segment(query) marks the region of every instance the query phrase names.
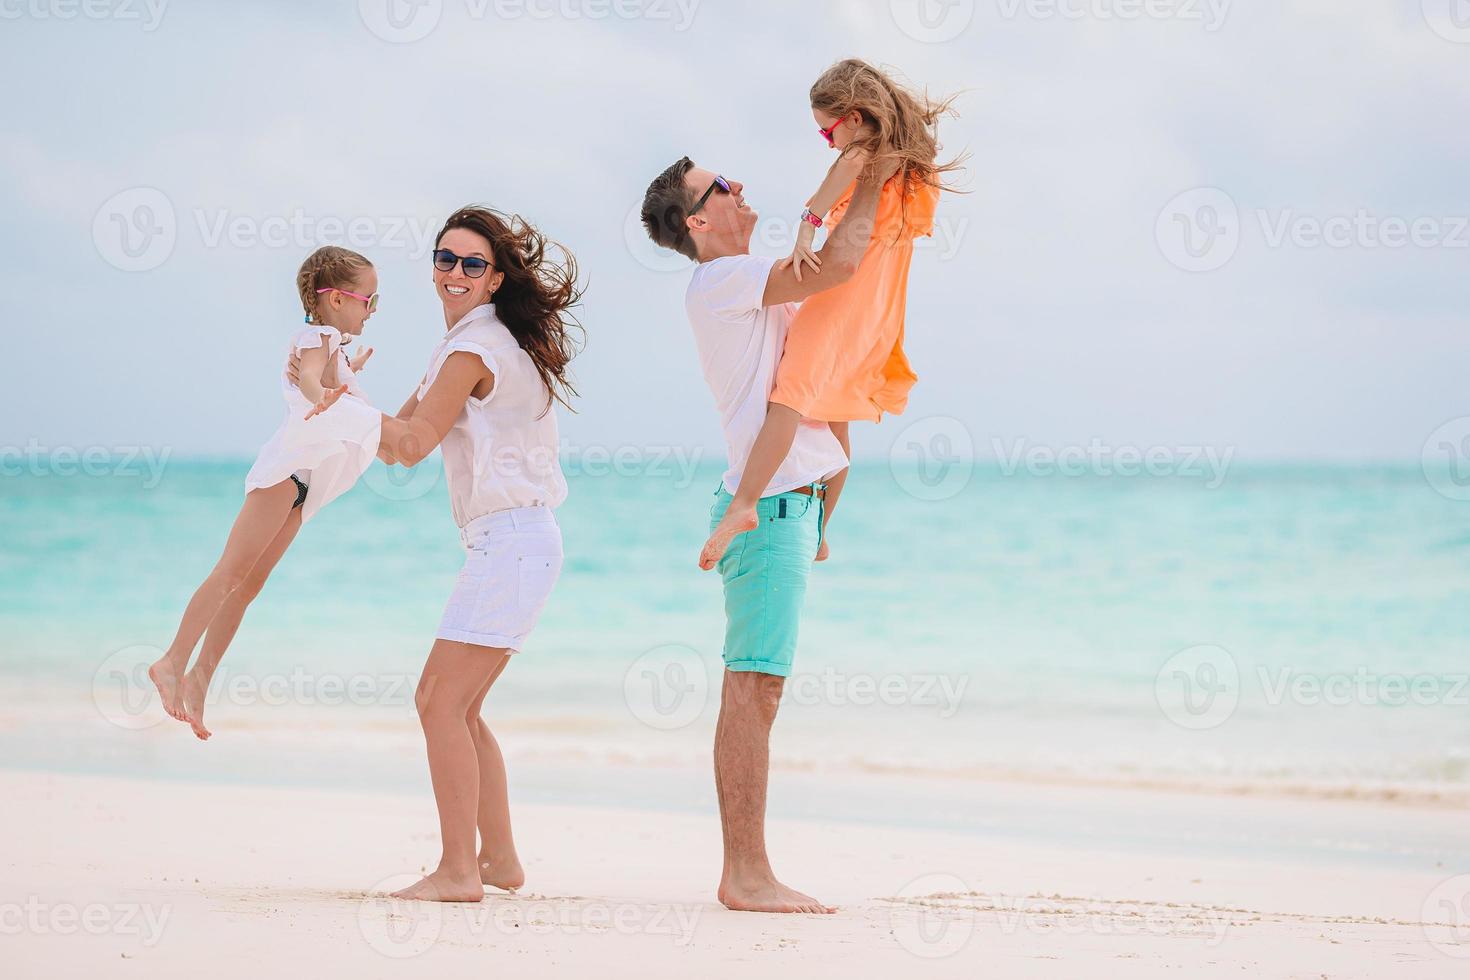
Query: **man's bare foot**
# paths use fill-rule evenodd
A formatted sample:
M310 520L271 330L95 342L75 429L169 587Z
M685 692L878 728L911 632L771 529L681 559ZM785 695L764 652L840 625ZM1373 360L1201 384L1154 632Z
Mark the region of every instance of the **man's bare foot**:
M713 568L723 556L732 541L738 534L747 532L757 527L758 523L756 507L738 507L732 502L703 547L699 560L700 569L707 570Z
M187 720L183 714L181 691L181 671L170 662L166 656L151 664L147 672L149 677L156 687L164 710L170 717L183 721Z
M782 913L800 913L833 914L837 909L825 905L817 900L784 885L772 877L748 882L735 882L728 879L722 881L717 894L719 901L730 910Z
M480 879L483 884L513 893L525 883L525 874L517 856L499 859L481 855L479 859L480 863Z
M185 674L182 687L182 702L183 712L195 735L201 740L207 740L212 734L204 725L204 714L209 678L202 675L202 671L197 666Z
M450 875L441 869L434 872L412 885L392 893L391 897L399 899L446 902L479 902L484 898L483 884L473 876Z

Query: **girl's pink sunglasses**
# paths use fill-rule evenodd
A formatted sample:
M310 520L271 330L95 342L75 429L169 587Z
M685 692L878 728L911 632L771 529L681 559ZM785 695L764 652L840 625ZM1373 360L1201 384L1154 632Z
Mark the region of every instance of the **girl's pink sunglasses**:
M376 311L378 304L379 294L376 292L368 296L335 287L326 287L316 290L318 295L329 292L338 292L353 298L359 299L367 303L368 308L367 312L370 314Z
M845 121L846 115L839 117L829 128L819 128L819 132L824 139L828 142L829 146L835 146L834 134L836 129Z

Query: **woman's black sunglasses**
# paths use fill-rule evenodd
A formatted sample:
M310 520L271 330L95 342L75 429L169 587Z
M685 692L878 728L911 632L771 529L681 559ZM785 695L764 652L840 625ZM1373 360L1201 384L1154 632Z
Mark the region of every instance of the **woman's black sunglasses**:
M452 271L457 263L460 264L465 275L470 278L477 279L483 276L489 267L489 263L484 259L477 257L461 257L447 249L436 249L432 254L434 267L439 271L448 272Z
M722 176L716 176L714 180L710 186L698 200L689 213L691 216L696 213L702 208L713 191L717 188L721 189L724 193L728 194L732 192L729 182Z

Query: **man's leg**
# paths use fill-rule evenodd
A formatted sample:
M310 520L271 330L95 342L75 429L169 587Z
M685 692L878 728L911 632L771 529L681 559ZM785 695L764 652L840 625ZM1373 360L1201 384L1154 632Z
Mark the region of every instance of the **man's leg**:
M715 743L715 771L724 837L724 865L717 898L729 909L749 911L830 913L835 910L779 882L771 868L765 845L765 814L769 768L769 735L776 715L784 682L782 677L751 671L725 671Z

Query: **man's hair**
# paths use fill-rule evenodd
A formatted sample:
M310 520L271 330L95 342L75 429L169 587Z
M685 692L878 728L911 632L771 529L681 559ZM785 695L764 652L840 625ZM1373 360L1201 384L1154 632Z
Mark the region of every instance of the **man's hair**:
M694 195L685 184L685 177L695 165L686 155L665 170L648 186L642 205L641 220L650 238L659 246L672 249L698 262L697 248L689 233L686 221L694 204Z

